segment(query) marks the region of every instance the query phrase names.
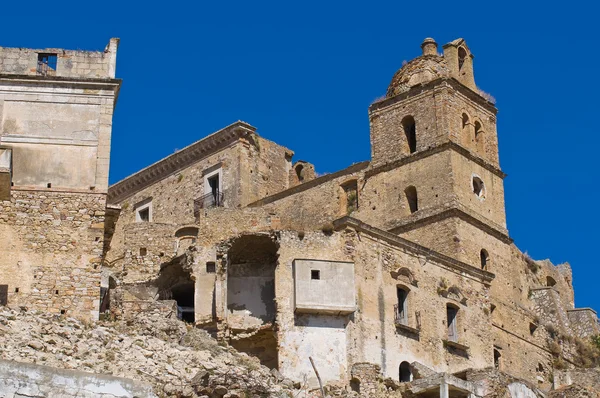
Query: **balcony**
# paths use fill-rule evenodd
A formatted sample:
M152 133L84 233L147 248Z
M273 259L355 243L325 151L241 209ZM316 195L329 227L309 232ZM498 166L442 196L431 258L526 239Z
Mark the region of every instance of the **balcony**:
M205 209L217 207L223 207L224 201L224 193L218 190L214 190L216 191L211 192L200 197L194 200L194 214L197 219L199 217L199 213L201 209Z
M394 323L397 329L409 335L418 336L420 332L420 316L419 311L415 313L418 325L417 328L410 327L408 324L408 314L404 311L400 311L398 304L394 304Z

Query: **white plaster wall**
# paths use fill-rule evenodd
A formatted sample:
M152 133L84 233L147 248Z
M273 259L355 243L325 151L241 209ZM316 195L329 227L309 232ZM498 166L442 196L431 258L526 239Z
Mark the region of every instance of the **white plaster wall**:
M318 387L318 381L310 363L309 356L313 359L323 382L346 379L347 363L346 317L307 314L298 316L297 325L281 335L281 347L288 352L296 352L296 355L290 355L280 356L280 371L288 377L294 380L303 381L305 377L311 387Z
M348 312L352 312L356 309L354 274L354 264L350 262L342 262L296 259L293 264L294 268L295 290L295 304L296 310L316 312L320 310ZM318 270L320 273L320 279L316 280L311 279L311 270Z
M264 301L263 292L271 296L274 300L274 293L273 289L274 283L274 277L254 276L246 276L242 277L228 276L227 285L227 304L229 313L239 317L248 318L246 317L257 318L264 320L274 316L272 309L274 308L274 302L268 303Z

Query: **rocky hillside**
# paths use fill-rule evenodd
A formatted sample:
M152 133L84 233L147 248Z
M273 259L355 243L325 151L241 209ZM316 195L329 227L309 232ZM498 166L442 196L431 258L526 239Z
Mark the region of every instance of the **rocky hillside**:
M172 397L303 397L310 396L306 390L279 375L260 365L258 360L220 345L205 332L175 319L167 319L158 312L150 313L133 321L83 323L75 319L42 313L0 307L0 343L2 359L41 364L54 367L106 374L148 382L153 385L156 395Z

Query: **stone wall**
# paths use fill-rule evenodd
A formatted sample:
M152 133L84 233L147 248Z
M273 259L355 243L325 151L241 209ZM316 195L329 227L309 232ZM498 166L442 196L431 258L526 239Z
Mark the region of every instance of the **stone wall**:
M8 302L12 305L22 305L59 314L64 313L70 315L93 319L97 317L100 294L100 267L103 243L105 206L106 194L62 192L57 190L36 191L13 189L11 201L0 202L2 209L0 216L0 250L3 254L0 259L0 283L8 285Z
M116 58L119 39L112 38L104 51L97 51L67 50L56 48L36 49L0 47L0 74L9 74L33 76L38 76L42 75L75 78L102 79L115 78ZM56 56L56 69L43 69L48 72L43 74L38 69L38 54L51 54Z
M69 370L53 367L0 360L0 397L49 397L58 396L66 398L74 397L83 398L149 398L158 397L153 393L151 385L138 381L108 375L89 373L73 370Z

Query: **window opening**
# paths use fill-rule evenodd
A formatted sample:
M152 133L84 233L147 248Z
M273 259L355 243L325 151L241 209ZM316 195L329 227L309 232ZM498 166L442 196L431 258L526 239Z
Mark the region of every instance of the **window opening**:
M320 280L320 270L311 270L311 279L314 280Z
M139 249L139 252L140 256L146 256L147 254L147 249L144 247L143 247Z
M57 61L57 54L38 54L37 73L39 75L47 76L48 75L54 75L56 71Z
M209 273L216 273L216 263L214 262L207 262L206 265L206 272Z
M138 211L139 219L140 221L145 222L149 222L150 220L150 211L148 207L145 208Z
M411 214L417 211L418 209L418 202L417 191L415 187L413 186L408 186L410 187L406 188L405 193L408 204L410 211Z
M496 369L500 369L501 361L501 354L499 350L495 349L494 350L494 365Z
M408 145L409 153L413 153L416 152L416 143L417 145L416 136L416 124L414 119L412 116L408 116L403 119L402 124L406 137Z
M489 259L489 255L487 251L484 249L483 248L480 252L481 269L487 270L488 263Z
M447 314L448 336L449 341L457 342L458 338L457 329L456 319L457 317L458 309L452 306L448 305L447 308Z
M398 286L397 291L397 298L398 302L396 308L396 322L403 325L407 325L408 323L407 299L408 292L404 289Z
M304 166L302 165L297 165L295 169L296 174L299 181L303 181L304 179Z
M472 184L473 192L478 197L482 198L485 196L484 183L481 179L481 178L477 176L473 176L472 180Z
M399 370L399 381L402 382L409 382L412 380L412 376L411 372L410 365L407 361L403 361L400 365Z
M546 280L548 288L556 285L556 283L555 279L550 276L547 276Z
M219 175L217 174L207 179L210 188L210 192L212 195L212 197L216 206L219 206Z
M466 50L462 47L461 46L458 50L458 61L459 71L461 70L463 66L467 56L467 54Z

